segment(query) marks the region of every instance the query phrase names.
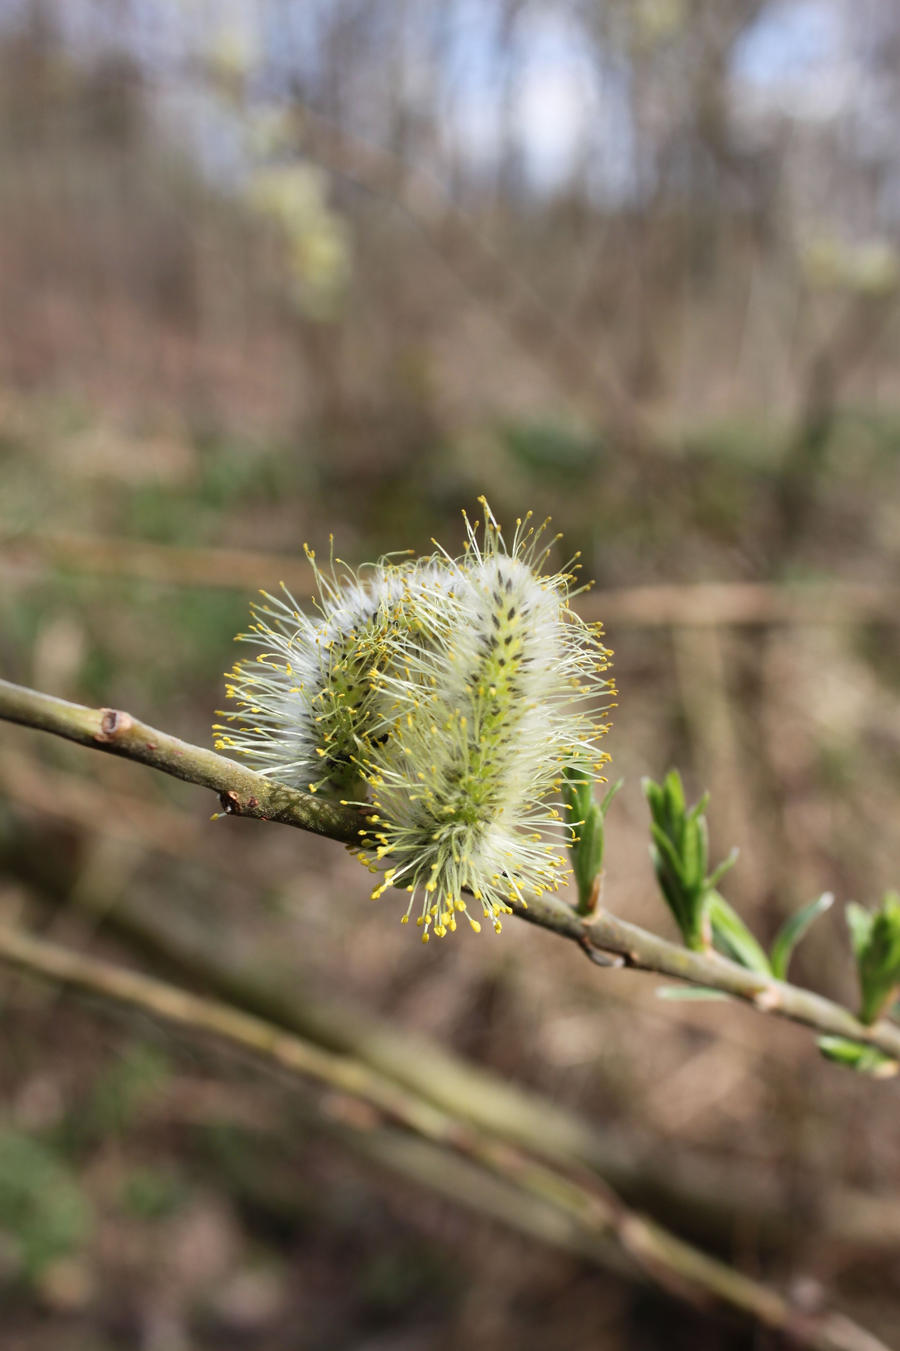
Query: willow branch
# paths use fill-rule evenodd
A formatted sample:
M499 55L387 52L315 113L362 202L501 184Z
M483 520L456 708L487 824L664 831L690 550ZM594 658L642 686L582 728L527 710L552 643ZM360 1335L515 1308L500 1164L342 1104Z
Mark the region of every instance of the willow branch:
M723 1305L789 1337L814 1351L887 1351L875 1337L837 1313L809 1316L795 1309L785 1297L689 1245L645 1217L633 1212L594 1178L587 1186L550 1168L416 1097L354 1058L332 1054L264 1020L114 964L86 956L7 927L0 927L0 961L55 983L156 1017L171 1025L208 1035L294 1078L310 1079L358 1100L422 1138L469 1159L556 1214L573 1236L609 1240L628 1260L629 1266L684 1299L703 1307ZM606 1265L601 1249L581 1249Z
M87 746L131 759L217 792L227 813L270 820L318 833L348 844L356 844L363 833L363 817L355 811L291 789L212 752L174 738L116 709L91 709L0 680L0 719L38 728ZM574 942L592 959L607 966L612 953L618 964L717 989L764 1012L788 1018L823 1034L840 1036L876 1047L895 1060L900 1060L900 1025L883 1019L868 1027L842 1006L810 991L760 975L717 955L691 951L602 910L586 920L556 897L544 896L513 908L520 918Z
M46 731L85 746L142 763L174 777L216 791L226 814L245 816L290 825L346 843L357 843L362 832L362 818L357 812L287 787L209 750L181 740L139 721L126 712L109 708L93 709L0 680L0 719Z
M840 1036L873 1046L896 1059L900 1058L900 1025L883 1019L870 1026L861 1022L846 1007L806 989L756 973L714 953L700 953L671 942L601 909L587 921L579 918L571 909L552 897L530 899L527 908L514 904L515 912L525 920L577 942L590 956L616 954L626 967L660 974L695 985L710 987L750 1004L759 1011L777 1015L807 1026L821 1034Z

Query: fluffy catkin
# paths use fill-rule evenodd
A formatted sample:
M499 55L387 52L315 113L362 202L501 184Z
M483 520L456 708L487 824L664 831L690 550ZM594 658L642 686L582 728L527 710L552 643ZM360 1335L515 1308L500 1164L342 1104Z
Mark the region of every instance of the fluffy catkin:
M220 713L227 722L214 725L217 748L235 751L260 772L305 791L350 794L361 789L360 754L364 754L373 722L381 722L374 675L387 659L393 627L409 614L408 590L415 565L376 564L361 578L349 572L338 574L333 564L327 574L318 569L313 553L308 551L319 588L319 617L306 616L285 587L283 599L263 593L264 601L252 606L253 624L236 640L261 648L255 660L240 660L227 675L227 694L237 707Z
M379 895L390 885L405 886L413 893L404 921L422 897L418 923L425 939L454 930L460 913L478 930L481 921L469 912L466 893L471 893L477 912L497 928L510 903L557 887L566 870L558 797L564 766L589 754L598 769L606 757L595 748L613 689L606 676L610 658L597 630L582 623L568 606L569 573L540 574L548 549L540 546L541 533L520 522L509 550L485 502L487 517L482 541L470 525L467 552L461 559L435 558L449 584L415 637L402 636L377 681L386 703L385 738L368 749L365 773L377 815L372 832L375 847L363 860L388 867L373 895Z
M607 758L596 746L613 691L599 628L584 624L569 607L571 572L542 574L551 547L526 516L508 546L484 499L484 531L466 521L468 540L459 559L442 551L424 560L374 564L360 576L334 565L321 572L308 550L319 587L318 616L306 617L286 590L282 600L268 595L253 608L253 625L238 640L261 647L255 661L241 660L228 675L228 695L237 705L217 727L219 747L243 755L260 771L303 790L322 790L370 809L360 857L380 878L373 897L395 884L412 892L404 923L418 904L423 941L455 929L462 914L477 931L486 917L497 931L510 903L558 886L567 869L558 795L565 766L589 758L598 770Z

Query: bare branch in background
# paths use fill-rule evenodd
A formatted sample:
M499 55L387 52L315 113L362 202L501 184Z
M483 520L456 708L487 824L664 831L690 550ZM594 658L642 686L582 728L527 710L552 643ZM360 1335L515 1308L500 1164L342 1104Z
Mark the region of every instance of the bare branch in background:
M724 1307L788 1336L811 1351L888 1351L882 1343L840 1313L808 1314L793 1308L786 1298L681 1241L652 1221L628 1209L598 1179L578 1180L547 1167L399 1087L355 1058L330 1053L261 1019L146 976L97 960L8 928L0 927L0 961L68 988L101 997L199 1034L207 1034L294 1078L307 1078L366 1104L388 1120L399 1122L414 1135L466 1158L528 1199L528 1211L507 1206L504 1221L607 1266L610 1243L626 1260L629 1271L660 1284L680 1298L703 1307ZM476 1198L468 1196L468 1203L482 1209ZM430 1169L422 1179L430 1183Z
M900 625L900 588L878 583L854 582L715 582L691 584L658 584L617 589L593 589L575 603L582 616L628 627L687 627L792 625L803 626L852 625L871 620ZM143 540L44 531L0 537L0 554L12 575L19 573L26 579L43 575L47 569L66 569L92 576L138 578L158 585L256 591L260 583L274 588L282 578L290 589L302 595L309 586L309 566L296 556L245 550L169 546Z

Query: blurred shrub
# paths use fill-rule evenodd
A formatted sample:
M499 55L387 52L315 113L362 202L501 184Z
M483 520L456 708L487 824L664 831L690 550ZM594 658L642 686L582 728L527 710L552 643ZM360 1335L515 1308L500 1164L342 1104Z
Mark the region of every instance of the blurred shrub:
M510 424L505 429L504 438L507 449L520 468L528 470L536 479L546 477L556 481L563 480L573 484L584 480L602 457L602 450L596 436L572 428L562 423L538 421Z
M86 1240L92 1228L92 1215L88 1200L77 1179L59 1155L40 1141L10 1128L2 1128L0 1132L0 1229L10 1241L16 1260L26 1278L38 1279L49 1264L79 1248Z
M259 169L251 177L247 197L253 209L276 226L286 247L286 261L295 303L308 318L331 319L337 313L348 277L350 262L349 235L344 221L327 203L327 182L323 173L309 164L293 162Z

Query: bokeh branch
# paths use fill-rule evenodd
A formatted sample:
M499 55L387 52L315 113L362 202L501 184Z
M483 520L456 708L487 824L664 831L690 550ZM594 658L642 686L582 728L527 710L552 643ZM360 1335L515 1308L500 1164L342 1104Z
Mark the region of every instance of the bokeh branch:
M350 134L306 104L297 109L299 138L307 155L331 174L348 178L403 210L480 305L488 305L492 319L501 322L521 348L543 365L549 366L568 392L571 400L634 452L659 452L659 437L645 413L607 357L603 365L560 317L556 306L544 299L525 273L513 270L500 249L491 245L470 219L437 185L434 179L418 173L389 153Z
M886 1351L882 1343L842 1315L827 1312L811 1315L796 1310L785 1297L685 1243L649 1219L630 1210L596 1178L585 1180L566 1176L412 1094L352 1057L333 1054L253 1015L102 960L91 958L8 927L0 927L0 961L62 986L105 999L197 1033L206 1034L295 1078L310 1078L342 1094L349 1095L418 1136L465 1157L536 1204L552 1221L538 1235L608 1265L610 1258L598 1239L618 1250L631 1272L648 1277L683 1299L703 1307L726 1307L788 1336L811 1351ZM515 1210L507 1206L505 1219L521 1228Z
M217 791L226 813L289 824L352 845L359 840L362 818L355 811L291 789L212 752L174 738L116 709L91 709L0 680L0 719L47 731L83 745L139 761L161 771ZM866 1026L843 1006L805 989L759 974L715 954L691 951L602 910L586 920L558 898L546 895L512 907L520 918L571 940L599 964L608 966L611 953L620 965L660 974L699 986L712 988L748 1003L759 1011L776 1014L813 1028L822 1035L846 1038L875 1048L894 1061L900 1060L900 1026L885 1019Z
M747 581L657 584L595 589L579 599L578 612L586 619L603 618L606 627L671 628L761 627L786 624L811 628L874 621L895 625L900 614L900 587L874 582L797 582ZM303 590L308 583L309 567L292 555L246 549L182 546L108 535L88 535L46 530L4 532L0 526L0 560L9 571L29 579L56 570L94 576L145 580L156 585L247 592L261 586L274 588L283 577L290 589Z

